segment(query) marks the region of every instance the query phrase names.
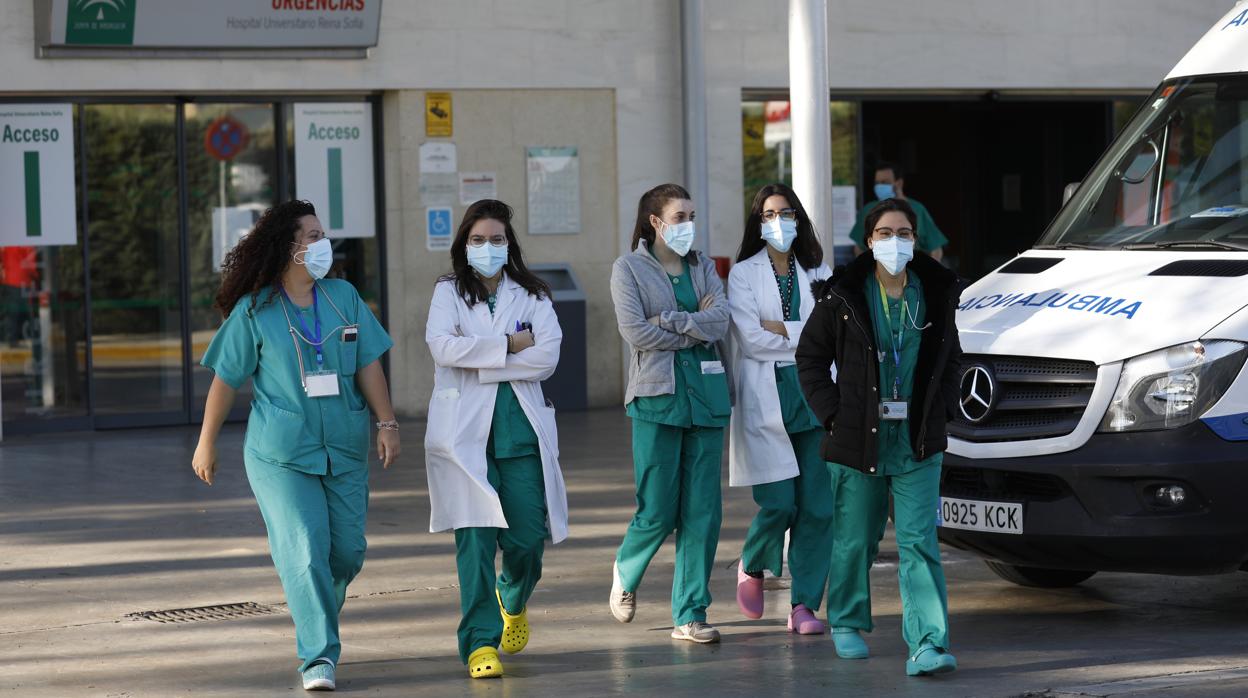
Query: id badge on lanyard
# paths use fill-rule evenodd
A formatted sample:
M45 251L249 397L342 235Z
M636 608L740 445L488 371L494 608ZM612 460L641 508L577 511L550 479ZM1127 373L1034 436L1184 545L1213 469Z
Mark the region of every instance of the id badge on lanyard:
M324 359L322 326L319 314L319 301L316 287L313 286L313 299L314 328L310 330L301 313L295 313L304 337L313 348L316 356L316 369L312 371L305 371L303 375L303 385L306 395L310 398L332 397L341 394L337 371L324 370ZM302 369L302 352L296 343L301 371ZM283 288L282 293L289 300Z
M890 342L895 366L891 400L887 399L881 401L879 407L879 416L881 420L899 421L908 419L908 413L909 401L899 398L900 374L900 353L904 335L904 327L906 309L903 291L902 308L902 325L897 340ZM880 292L882 308L889 325L888 331L891 336L891 318L882 284L877 283ZM881 366L885 359L885 352L881 351L879 355Z

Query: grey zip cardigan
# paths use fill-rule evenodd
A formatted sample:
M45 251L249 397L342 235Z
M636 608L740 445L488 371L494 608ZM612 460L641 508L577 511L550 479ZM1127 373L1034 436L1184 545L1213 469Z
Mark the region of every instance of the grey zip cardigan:
M709 293L715 297L709 310L689 313L678 308L671 282L662 266L649 251L645 240L641 240L635 250L620 257L614 262L610 286L620 334L630 346L629 376L625 399L626 406L636 397L672 394L675 390L674 359L676 351L705 343L721 343L729 332L730 314L723 282L717 275L714 264L700 252L694 251L687 255L690 275L698 299ZM727 372L730 364L721 344L716 350ZM660 317L660 325L654 326L647 320L656 315ZM730 395L732 378L729 374Z

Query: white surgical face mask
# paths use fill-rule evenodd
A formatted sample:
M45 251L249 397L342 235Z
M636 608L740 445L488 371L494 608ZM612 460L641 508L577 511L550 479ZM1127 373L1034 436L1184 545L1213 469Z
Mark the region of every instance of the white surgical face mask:
M875 260L881 263L890 274L897 275L913 257L914 240L905 240L895 236L886 240L878 240L873 243L872 250Z
M761 236L769 245L779 252L786 253L790 250L793 242L797 236L797 225L795 220L785 220L777 217L770 221L761 223Z
M478 247L467 246L467 258L469 263L482 277L491 278L495 276L507 261L508 257L508 244L496 246L489 242Z
M688 254L694 241L695 231L693 221L687 221L675 224L666 224L661 235L669 248L679 256L683 257Z
M323 238L306 246L306 249L295 252L293 258L294 263L304 265L311 277L316 281L324 278L332 266L333 260L333 250L329 239Z

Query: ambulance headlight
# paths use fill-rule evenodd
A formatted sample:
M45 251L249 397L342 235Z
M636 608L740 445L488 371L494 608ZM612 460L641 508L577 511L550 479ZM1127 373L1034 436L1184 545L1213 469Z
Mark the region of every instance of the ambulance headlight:
M1247 355L1244 343L1227 340L1211 340L1187 343L1145 354L1128 360L1124 363L1116 390L1099 429L1104 432L1121 432L1173 428L1191 424L1219 400L1239 373Z

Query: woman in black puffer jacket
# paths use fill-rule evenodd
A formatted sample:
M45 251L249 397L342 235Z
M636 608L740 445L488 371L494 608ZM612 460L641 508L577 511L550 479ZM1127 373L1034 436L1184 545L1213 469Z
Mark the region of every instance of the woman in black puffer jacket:
M903 200L887 199L866 217L869 250L835 273L818 294L817 305L802 334L796 356L803 393L825 430L821 453L832 469L836 504L832 566L828 594L828 613L838 654L845 658L866 658L868 649L859 632L871 630L869 570L887 519L889 492L893 495L903 613L903 635L911 650L906 669L909 675L927 675L955 670L957 662L949 652L946 590L935 526L939 499L940 468L947 443L945 424L957 405L960 350L955 318L960 288L959 277L925 255L914 256L916 216Z

